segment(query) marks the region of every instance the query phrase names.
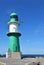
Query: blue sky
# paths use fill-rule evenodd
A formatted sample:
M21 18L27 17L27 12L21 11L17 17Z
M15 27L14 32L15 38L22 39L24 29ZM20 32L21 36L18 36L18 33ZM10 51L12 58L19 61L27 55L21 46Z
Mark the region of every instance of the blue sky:
M5 54L8 49L9 40L8 42L9 39L6 34L7 34L8 30L8 24L7 24L9 21L9 17L12 12L16 12L18 15L20 23L21 24L19 28L19 32L21 32L22 36L20 38L20 44L21 52L24 54L44 54L44 0L0 0L0 53L2 53L3 54L4 52Z

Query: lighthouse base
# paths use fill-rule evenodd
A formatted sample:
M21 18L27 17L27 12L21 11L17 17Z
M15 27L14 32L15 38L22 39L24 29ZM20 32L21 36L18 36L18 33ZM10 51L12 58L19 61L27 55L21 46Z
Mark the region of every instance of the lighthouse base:
M18 59L21 59L21 53L19 52L7 52L6 54L6 58Z

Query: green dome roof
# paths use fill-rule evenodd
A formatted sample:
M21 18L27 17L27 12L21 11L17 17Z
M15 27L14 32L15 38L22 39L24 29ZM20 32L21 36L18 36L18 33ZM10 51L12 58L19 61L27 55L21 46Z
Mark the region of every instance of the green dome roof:
M13 13L10 14L10 16L13 16L17 15L17 14L13 12Z
M13 12L13 13L10 14L10 21L8 22L14 22L19 24L18 19L18 15L17 14Z
M18 15L17 14L13 12L13 13L10 14L10 22L17 22L18 20Z

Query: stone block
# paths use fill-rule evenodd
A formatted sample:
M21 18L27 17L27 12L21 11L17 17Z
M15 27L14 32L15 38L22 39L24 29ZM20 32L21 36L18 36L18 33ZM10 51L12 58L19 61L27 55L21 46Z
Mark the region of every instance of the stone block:
M10 52L6 53L6 58L10 58L17 59L21 59L21 53L19 52Z

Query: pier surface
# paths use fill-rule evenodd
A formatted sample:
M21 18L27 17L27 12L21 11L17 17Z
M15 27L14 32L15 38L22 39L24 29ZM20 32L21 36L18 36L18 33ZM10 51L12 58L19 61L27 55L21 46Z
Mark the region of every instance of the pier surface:
M21 59L15 59L7 58L9 59L4 58L0 58L0 62L3 63L5 64L3 65L38 65L39 62L39 65L44 65L44 58L40 57L41 58L24 58L20 60Z

